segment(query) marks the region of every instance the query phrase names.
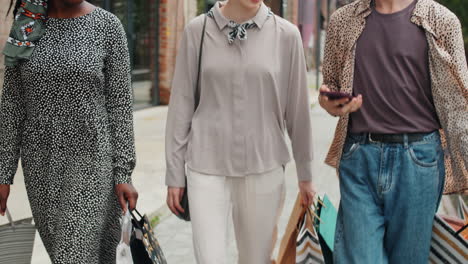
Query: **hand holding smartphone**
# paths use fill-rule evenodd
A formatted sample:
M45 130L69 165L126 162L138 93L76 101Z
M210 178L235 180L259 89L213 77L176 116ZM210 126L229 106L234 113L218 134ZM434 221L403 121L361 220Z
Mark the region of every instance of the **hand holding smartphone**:
M347 98L350 100L351 100L356 97L352 95L347 93L342 92L328 91L322 91L321 90L320 95L328 97L328 99L334 101L334 100L338 100L342 99Z
M354 96L351 94L340 92L335 91L331 91L326 85L323 85L320 90L319 103L330 115L335 116L344 116L350 113L358 111L362 105L363 101L362 95Z

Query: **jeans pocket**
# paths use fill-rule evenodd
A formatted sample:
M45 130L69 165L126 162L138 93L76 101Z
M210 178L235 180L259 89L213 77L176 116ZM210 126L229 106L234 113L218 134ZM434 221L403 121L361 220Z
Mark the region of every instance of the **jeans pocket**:
M437 166L439 160L439 156L441 151L441 147L440 144L432 143L425 144L415 144L410 146L408 150L411 158L414 163L419 166L426 167L433 167Z
M344 160L351 158L352 156L360 146L360 143L356 142L346 142L343 149L342 158Z

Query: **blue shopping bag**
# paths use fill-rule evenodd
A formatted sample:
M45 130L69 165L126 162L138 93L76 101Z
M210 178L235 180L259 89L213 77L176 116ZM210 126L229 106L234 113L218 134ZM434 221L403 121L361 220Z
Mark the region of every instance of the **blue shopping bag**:
M333 205L329 199L327 195L322 198L318 197L318 202L316 206L317 210L317 215L320 217L315 222L322 251L324 259L326 264L333 264L333 259L334 241L337 222L337 209Z

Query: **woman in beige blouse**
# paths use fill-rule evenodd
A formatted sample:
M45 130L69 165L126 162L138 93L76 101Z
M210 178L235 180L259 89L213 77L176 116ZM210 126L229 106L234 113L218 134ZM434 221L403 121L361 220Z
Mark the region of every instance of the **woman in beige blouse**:
M205 15L197 17L186 27L177 59L167 124L166 145L167 164L168 206L176 214L181 211L180 201L187 181L195 251L197 262L201 264L226 264L226 244L229 219L232 213L239 255L239 264L270 264L276 226L284 199L285 184L283 167L291 160L285 137L287 131L292 142L292 149L297 168L300 189L304 204L310 205L315 194L312 184L312 144L310 106L308 96L305 60L300 33L294 24L272 14L262 0L231 0L224 2L218 2L208 14L202 59L199 104L196 108L198 60L199 49Z

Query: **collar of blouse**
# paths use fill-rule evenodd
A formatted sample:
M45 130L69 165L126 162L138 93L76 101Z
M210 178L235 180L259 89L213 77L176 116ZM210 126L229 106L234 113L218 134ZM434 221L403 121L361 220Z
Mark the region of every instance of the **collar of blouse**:
M222 3L218 3L206 14L210 17L214 19L220 30L222 30L226 27L230 27L230 31L228 35L228 43L231 44L238 38L240 40L247 40L247 30L253 28L257 27L261 30L267 19L273 15L271 11L263 2L260 7L260 8L255 17L245 23L239 24L234 21L228 19L222 14L221 9Z

